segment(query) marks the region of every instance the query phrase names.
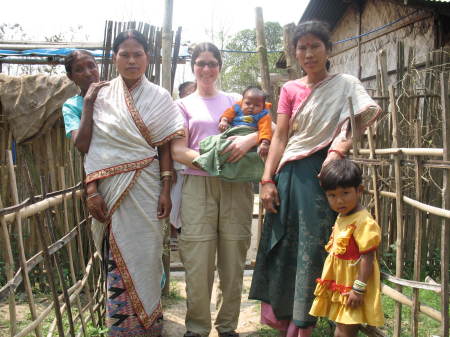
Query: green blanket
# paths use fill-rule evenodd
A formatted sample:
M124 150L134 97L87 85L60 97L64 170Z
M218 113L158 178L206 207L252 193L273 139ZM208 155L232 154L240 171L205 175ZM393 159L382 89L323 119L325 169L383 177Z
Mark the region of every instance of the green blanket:
M223 133L205 138L200 143L200 156L193 161L193 164L206 171L212 176L216 176L228 181L260 181L264 168L264 163L257 153L257 146L252 149L241 159L235 163L228 163L226 161L230 153L220 154L231 142L227 137L234 136L243 136L255 132L255 129L247 126L239 126L230 128Z

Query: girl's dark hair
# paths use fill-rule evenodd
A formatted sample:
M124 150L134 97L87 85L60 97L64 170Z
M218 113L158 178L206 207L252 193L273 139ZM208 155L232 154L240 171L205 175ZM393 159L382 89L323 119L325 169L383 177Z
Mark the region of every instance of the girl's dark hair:
M332 49L331 34L328 24L322 21L313 20L311 21L306 21L298 24L294 31L294 36L293 34L292 42L294 49L294 51L297 46L298 40L302 37L308 34L312 34L321 40L324 44L328 52L331 52ZM330 62L331 61L327 60L326 65L326 69L329 70L330 66Z
M211 52L219 64L219 71L222 67L222 59L220 51L213 43L208 42L205 42L197 44L193 50L191 58L191 66L192 72L194 69L194 65L196 61L196 60L202 52Z
M242 97L243 97L247 94L245 93L251 92L256 94L262 97L265 104L265 102L267 98L267 94L262 90L260 86L248 86L247 89L246 87L242 93Z
M339 187L347 188L348 187L357 187L361 185L362 181L362 171L358 165L348 159L343 159L339 160L335 160L330 162L321 170L320 177L320 183L322 188L326 191L335 189Z
M146 54L147 53L149 52L149 46L147 41L143 34L136 30L132 29L121 32L115 39L112 48L114 53L117 53L121 44L125 41L129 39L133 39L139 43L143 48Z
M89 51L85 50L75 50L66 55L64 59L64 63L65 69L67 74L72 74L72 67L74 62L77 58L78 57L82 55L90 56L95 62L95 58L94 57Z

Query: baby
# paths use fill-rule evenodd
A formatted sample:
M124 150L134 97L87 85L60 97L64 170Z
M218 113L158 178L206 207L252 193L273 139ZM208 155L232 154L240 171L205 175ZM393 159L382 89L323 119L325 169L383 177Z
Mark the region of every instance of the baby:
M255 86L249 86L244 91L242 100L237 102L223 113L220 119L219 128L222 132L226 130L231 126L247 126L252 127L258 130L258 153L260 157L264 159L267 156L272 136L272 123L269 111L271 107L271 103L266 102L266 95L261 89Z

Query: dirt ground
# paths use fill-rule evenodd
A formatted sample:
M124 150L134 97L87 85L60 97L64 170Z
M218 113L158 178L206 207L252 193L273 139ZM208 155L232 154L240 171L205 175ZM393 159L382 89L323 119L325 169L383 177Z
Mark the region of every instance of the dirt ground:
M178 294L183 298L174 304L166 306L164 312L164 318L165 324L163 337L182 337L186 330L184 324L184 320L186 312L186 299L184 272L171 272L171 285L176 286ZM257 337L260 335L256 332L262 327L259 322L260 310L259 301L248 300L248 293L250 288L252 271L247 269L245 272L242 296L241 308L238 331L242 337ZM255 261L257 250L257 220L254 219L252 225L252 238L250 247L247 254L246 264L249 265ZM216 274L211 303L211 310L212 322L214 322L216 311L215 305L216 301L216 292L218 281ZM175 263L179 262L178 252L171 252L171 261ZM214 323L209 337L218 337L217 331L214 328Z
M172 275L172 285L175 285L184 299L177 301L177 303L165 307L164 314L164 337L182 337L186 330L184 324L184 320L186 311L186 307L185 296L186 298L184 277L181 272L174 275ZM250 273L245 273L247 274L244 278L244 282L240 315L239 324L237 331L243 337L255 337L260 336L257 331L262 327L259 323L259 314L260 316L259 302L248 300L247 296L250 287L251 279ZM214 285L211 307L212 321L213 323L216 314L215 305L216 296L217 276ZM209 337L218 337L217 332L213 327Z
M171 293L176 293L176 299L171 299L164 304L164 337L182 337L186 330L184 325L184 321L186 312L186 300L184 272L171 272L171 286L177 288ZM243 337L256 337L263 336L257 333L261 328L259 321L260 309L259 302L248 300L248 293L250 288L252 271L246 269L244 281L239 325L237 331ZM30 318L29 309L24 294L20 294L16 309L18 322L21 327L27 325ZM0 305L0 337L4 337L9 336L9 313L7 301ZM252 229L252 241L247 256L247 265L249 265L255 260L257 249L256 243L257 231L257 220L253 220ZM216 292L218 281L217 275L216 278L212 296L211 307L212 323L216 314L215 306L216 300ZM48 304L49 296L42 296L42 298L36 298L37 310L39 314ZM175 263L179 263L178 251L171 251L171 261ZM209 337L218 337L217 332L213 327Z

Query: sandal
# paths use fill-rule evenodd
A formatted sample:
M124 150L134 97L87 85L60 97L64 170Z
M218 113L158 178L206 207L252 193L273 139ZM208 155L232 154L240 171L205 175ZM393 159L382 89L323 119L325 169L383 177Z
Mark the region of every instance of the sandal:
M195 333L191 331L187 331L183 336L184 337L201 337L201 335L197 333Z
M234 331L230 331L228 332L224 332L220 333L219 331L219 337L239 337L239 333L237 333Z

